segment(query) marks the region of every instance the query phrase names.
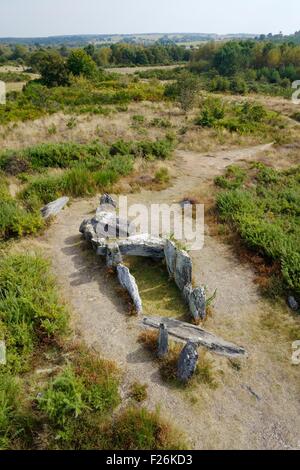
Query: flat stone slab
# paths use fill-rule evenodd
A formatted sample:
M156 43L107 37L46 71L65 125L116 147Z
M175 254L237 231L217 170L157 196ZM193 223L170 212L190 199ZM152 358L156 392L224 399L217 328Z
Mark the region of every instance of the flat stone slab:
M132 235L126 239L118 241L119 248L122 255L135 256L147 257L158 258L164 258L164 253L165 239L153 237L148 234L141 234L139 235Z
M168 330L168 334L177 340L187 342L189 341L194 343L198 346L203 346L212 352L216 353L216 354L232 358L241 357L247 357L247 353L245 349L232 343L228 342L217 336L197 326L170 318L164 317L145 317L143 320L143 325L153 328L159 329L162 322Z
M44 219L46 219L52 216L56 216L68 203L70 198L66 197L62 197L48 204L41 209L41 214Z

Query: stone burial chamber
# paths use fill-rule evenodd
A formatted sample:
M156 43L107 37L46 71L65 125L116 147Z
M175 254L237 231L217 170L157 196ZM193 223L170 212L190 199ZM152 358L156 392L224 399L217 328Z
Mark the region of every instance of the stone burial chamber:
M153 259L165 259L168 272L180 290L192 316L195 321L203 320L206 316L206 302L205 289L201 287L194 287L192 283L192 260L187 252L177 247L173 241L159 237L154 237L147 233L141 234L136 234L136 229L133 223L120 219L117 214L116 203L110 195L104 194L100 199L100 204L93 219L87 219L82 222L79 230L91 244L97 255L106 257L107 266L116 270L120 284L129 294L134 304L137 313L143 313L142 304L135 278L130 274L129 270L123 263L123 256L134 256L149 257Z
M192 281L192 260L187 252L177 247L173 241L159 237L154 237L147 233L137 235L134 224L119 218L116 211L117 207L116 203L110 195L104 194L100 200L100 204L93 218L83 220L79 230L91 245L98 256L105 257L107 266L115 270L120 284L130 295L137 314L143 314L143 307L137 284L135 279L123 262L123 256L133 256L148 257L159 260L164 260L170 277L180 290L189 309L192 318L196 323L206 318L206 296L204 287L194 287ZM203 347L216 354L231 358L247 357L247 353L244 348L224 340L196 325L169 318L146 317L141 321L144 328L159 329L157 349L157 355L161 358L168 354L169 346L169 335L173 340L185 343L178 359L177 370L177 378L182 382L188 382L195 372L198 360L198 348Z

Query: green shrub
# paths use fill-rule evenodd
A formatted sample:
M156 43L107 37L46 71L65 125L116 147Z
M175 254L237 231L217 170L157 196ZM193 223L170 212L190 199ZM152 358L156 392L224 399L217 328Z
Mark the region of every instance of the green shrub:
M231 165L231 166L227 168L225 175L226 176L219 176L215 178L215 183L219 186L224 189L232 189L241 187L241 186L244 182L246 178L246 171L239 167L240 166Z
M83 397L84 393L84 385L80 378L76 377L71 367L67 367L49 386L47 390L39 397L38 401L40 409L45 412L51 421L60 426L64 426L69 418L77 418L81 413L87 409L87 405L84 401Z
M0 450L13 450L14 447L13 442L17 440L19 449L23 447L27 440L30 440L30 435L34 420L29 410L27 410L24 398L24 394L21 385L21 381L6 372L1 371L0 378Z
M155 176L155 181L159 183L168 183L170 179L170 176L167 168L163 167L156 171Z
M55 440L59 439L64 447L94 448L101 445L103 431L99 428L107 414L113 411L120 402L118 389L119 385L119 374L113 363L99 359L93 354L80 348L75 354L73 364L67 365L64 369L47 387L38 399L38 407L48 418L55 433Z
M39 231L44 225L41 215L38 211L30 212L26 210L16 201L11 197L8 191L8 186L5 180L0 177L0 239L5 240L14 237L19 237L25 235L33 234Z

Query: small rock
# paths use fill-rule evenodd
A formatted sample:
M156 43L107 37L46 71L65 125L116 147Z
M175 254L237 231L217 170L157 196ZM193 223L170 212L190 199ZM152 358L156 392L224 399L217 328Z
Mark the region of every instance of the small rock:
M116 202L114 200L109 194L106 193L102 195L100 199L100 205L110 205L116 208L117 206Z
M107 245L106 262L108 267L115 267L119 264L122 263L122 256L120 252L118 244L116 242L112 242Z
M163 357L168 353L168 331L164 323L161 323L160 326L159 330L158 347L158 357L162 358Z
M294 297L295 296L289 296L287 300L288 306L289 306L291 310L296 311L300 310L299 309L299 304Z
M197 347L195 343L189 341L185 346L181 352L178 362L177 378L182 382L188 382L192 377L196 369L198 357Z

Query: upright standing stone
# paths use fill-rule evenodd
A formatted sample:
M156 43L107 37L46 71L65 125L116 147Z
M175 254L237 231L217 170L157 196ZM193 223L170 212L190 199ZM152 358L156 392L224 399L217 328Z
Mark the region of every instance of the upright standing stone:
M191 284L184 287L183 294L185 299L189 307L189 309L195 321L204 320L206 317L206 296L204 287L199 287L193 288Z
M158 347L158 357L162 358L163 357L168 353L168 331L164 323L161 323L159 328Z
M182 382L188 382L194 374L197 364L198 358L197 345L194 343L189 341L185 346L181 352L178 362L177 378Z
M118 244L115 242L109 242L107 245L106 262L108 267L115 267L119 264L122 263L122 256L120 252Z

